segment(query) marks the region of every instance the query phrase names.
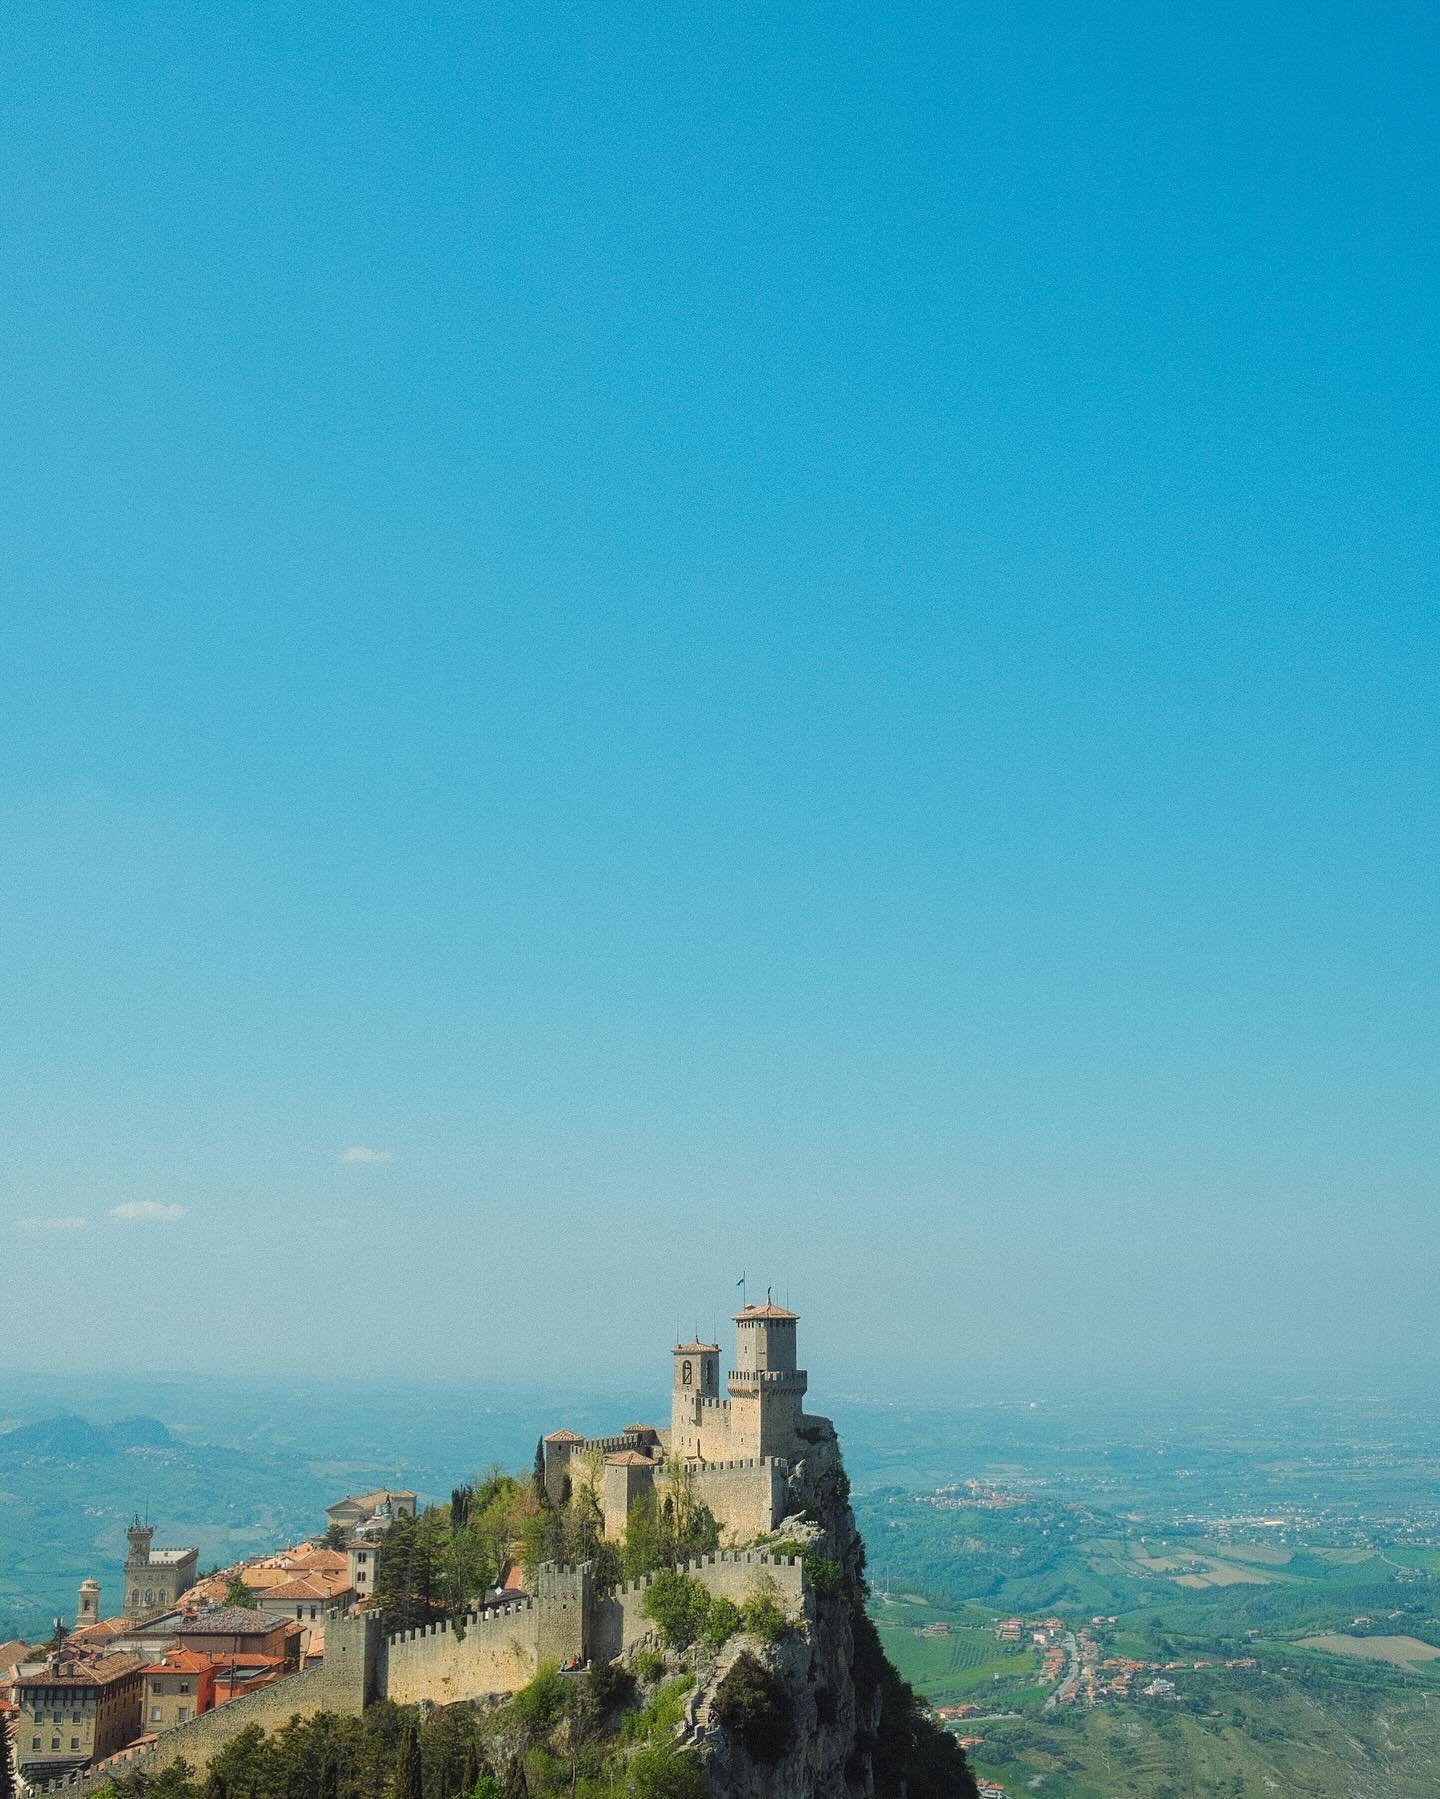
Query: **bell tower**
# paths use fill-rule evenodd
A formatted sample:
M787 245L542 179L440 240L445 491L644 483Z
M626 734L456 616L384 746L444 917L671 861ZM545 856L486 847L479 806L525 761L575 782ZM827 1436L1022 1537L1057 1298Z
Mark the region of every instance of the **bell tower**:
M85 1580L79 1585L75 1629L81 1630L100 1622L100 1596L101 1590L98 1582L92 1577Z
M703 1407L705 1402L719 1403L719 1345L696 1340L674 1346L670 1454L681 1457L703 1454Z

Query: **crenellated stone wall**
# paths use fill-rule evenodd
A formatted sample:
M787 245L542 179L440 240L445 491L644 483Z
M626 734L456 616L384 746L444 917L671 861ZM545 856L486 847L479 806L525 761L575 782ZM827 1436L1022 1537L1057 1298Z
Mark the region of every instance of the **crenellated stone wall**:
M693 1497L708 1506L720 1527L722 1541L731 1544L749 1541L773 1529L786 1512L785 1493L788 1465L783 1459L770 1457L706 1463L686 1463L686 1472L692 1484Z
M396 1635L388 1640L387 1698L403 1705L428 1700L441 1704L516 1691L531 1679L539 1664L538 1643L538 1614L533 1599L466 1615L460 1632L449 1622Z
M682 1565L680 1571L705 1586L714 1596L727 1598L738 1606L761 1590L771 1590L784 1610L791 1616L801 1616L805 1607L804 1565L795 1558L778 1558L761 1551L719 1552ZM612 1660L637 1648L656 1632L654 1622L643 1614L644 1596L653 1583L654 1575L621 1586L594 1602L590 1652L596 1659Z

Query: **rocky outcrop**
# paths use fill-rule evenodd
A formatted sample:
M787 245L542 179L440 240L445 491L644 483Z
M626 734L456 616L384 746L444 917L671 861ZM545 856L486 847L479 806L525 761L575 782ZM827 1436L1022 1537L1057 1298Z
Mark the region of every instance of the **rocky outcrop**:
M802 1433L807 1451L787 1477L788 1514L774 1535L783 1552L798 1544L805 1554L809 1580L803 1621L768 1644L749 1636L733 1642L700 1676L686 1732L702 1757L711 1791L718 1799L942 1799L969 1799L977 1788L959 1747L933 1727L879 1651L878 1639L864 1612L864 1549L849 1505L849 1487L836 1434L828 1419L806 1418Z

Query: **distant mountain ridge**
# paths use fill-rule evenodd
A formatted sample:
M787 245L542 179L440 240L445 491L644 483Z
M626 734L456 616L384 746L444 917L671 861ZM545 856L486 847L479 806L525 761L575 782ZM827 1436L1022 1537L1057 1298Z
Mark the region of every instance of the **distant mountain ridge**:
M163 1423L150 1417L128 1417L106 1426L93 1423L76 1414L64 1414L23 1425L0 1435L0 1461L37 1457L77 1460L117 1455L133 1448L163 1448L176 1446L177 1440Z

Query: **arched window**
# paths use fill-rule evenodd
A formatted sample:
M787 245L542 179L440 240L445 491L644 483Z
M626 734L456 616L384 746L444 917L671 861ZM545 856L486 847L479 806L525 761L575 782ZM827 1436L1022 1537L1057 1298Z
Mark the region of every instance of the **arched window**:
M693 1381L693 1366L691 1360L687 1359L682 1362L681 1373L682 1385L687 1386L691 1385Z

